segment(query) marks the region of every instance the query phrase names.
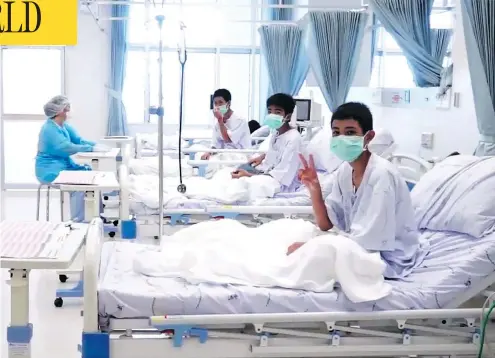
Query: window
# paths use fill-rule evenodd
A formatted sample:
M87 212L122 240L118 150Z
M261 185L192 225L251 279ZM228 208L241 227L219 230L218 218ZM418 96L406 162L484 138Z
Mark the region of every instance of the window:
M239 114L248 119L250 112L250 80L250 73L251 67L250 54L222 54L220 58L220 73L219 88L226 88L230 90L232 94L232 108Z
M63 93L63 49L33 48L4 48L2 51L2 77L3 81L2 94L2 111L4 115L43 115L43 105L52 97Z
M376 47L375 56L371 78L370 86L375 87L402 88L406 88L415 87L412 73L405 57L402 52L401 48L393 38L383 27L379 27L377 31ZM432 29L447 28L454 28L454 15L450 8L434 9L430 17L430 25ZM451 6L447 0L439 0L434 3L436 7L441 2L443 6ZM448 63L448 58L444 63ZM448 53L447 57L451 55Z
M4 153L4 170L6 186L31 186L37 182L34 169L34 162L37 151L38 137L39 131L44 122L43 106L52 96L64 94L63 77L63 61L64 51L60 48L17 48L7 47L1 49L2 95L2 112L3 130L2 137Z
M38 182L35 175L35 159L37 151L38 139L38 135L42 125L44 124L44 120L4 120L4 129L3 138L4 142L5 174L5 179L6 185L12 185L35 184Z
M146 109L147 105L158 106L158 44L160 33L154 17L159 14L165 15L162 32L164 48L163 55L163 93L164 123L177 124L179 120L180 78L181 70L176 49L181 35L180 28L181 20L186 26L186 42L188 49L188 58L185 66L184 119L186 126L211 125L210 96L216 88L224 87L232 92L234 109L250 120L259 106L259 49L254 44L258 35L253 33L256 23L251 20L261 11L253 7L258 1L244 0L210 0L166 2L164 6L149 7L149 24L145 25L147 16L145 7L139 4L131 5L129 27L129 51L124 85L123 98L130 124L140 124L148 119ZM156 124L156 116L151 116L148 121Z
M123 92L123 101L125 105L128 123L131 124L141 124L145 119L145 93L146 53L142 51L128 51L127 68Z

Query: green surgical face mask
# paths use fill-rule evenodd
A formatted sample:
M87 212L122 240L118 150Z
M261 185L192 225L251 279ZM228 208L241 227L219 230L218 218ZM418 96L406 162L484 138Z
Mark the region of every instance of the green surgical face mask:
M263 124L267 126L272 130L277 130L283 125L284 117L280 115L274 114L267 114L265 117Z
M330 149L332 153L336 155L340 160L348 162L352 162L356 160L362 153L364 149L364 136L349 136L341 135L336 137L332 137L330 145Z
M217 107L219 111L222 115L225 115L228 111L227 105L223 105L218 107Z

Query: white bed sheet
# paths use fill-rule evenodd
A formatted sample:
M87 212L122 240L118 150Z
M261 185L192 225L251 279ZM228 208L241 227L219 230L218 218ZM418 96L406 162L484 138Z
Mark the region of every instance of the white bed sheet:
M169 314L222 314L344 311L362 311L442 308L472 286L495 271L495 233L477 241L468 235L428 231L422 235L430 241L432 250L420 267L403 281L390 281L393 287L391 295L377 301L358 304L351 303L338 288L333 293L313 293L294 290L227 285L210 285L206 284L192 285L176 279L147 277L135 273L133 269L133 257L149 250L157 250L155 246L110 242L104 244L100 272L99 297L99 311L102 325L109 318L137 318Z

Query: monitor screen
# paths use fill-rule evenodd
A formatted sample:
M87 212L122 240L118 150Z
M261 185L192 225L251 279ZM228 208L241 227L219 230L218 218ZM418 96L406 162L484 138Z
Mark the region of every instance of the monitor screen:
M296 120L299 121L309 121L310 119L311 107L311 100L309 99L296 99Z

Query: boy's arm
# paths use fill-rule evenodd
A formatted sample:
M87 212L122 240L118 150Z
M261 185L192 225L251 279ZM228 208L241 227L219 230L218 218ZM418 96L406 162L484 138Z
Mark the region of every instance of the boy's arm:
M325 231L332 230L333 226L328 214L327 208L324 201L320 184L317 183L308 188L310 195L312 203L315 219L320 230Z

